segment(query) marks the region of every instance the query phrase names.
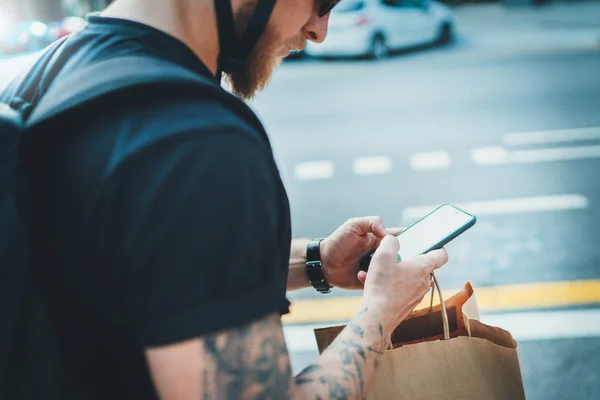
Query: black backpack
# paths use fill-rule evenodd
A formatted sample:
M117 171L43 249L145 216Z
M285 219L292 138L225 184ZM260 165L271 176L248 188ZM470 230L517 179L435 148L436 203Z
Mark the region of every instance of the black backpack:
M28 149L35 145L37 135L53 134L38 129L41 124L58 118L98 99L122 91L142 90L152 85L173 85L173 88L197 89L200 96L213 96L222 100L222 104L233 109L236 113L263 132L263 127L248 106L222 89L217 82L168 62L143 56L126 56L96 63L74 71L52 83L38 104L29 104L26 99L16 107L0 103L0 399L50 398L52 393L67 389L72 395L74 389L68 379L53 335L53 331L36 290L35 266L31 256L35 250L35 221L31 220L29 191L31 184L28 178L27 167Z

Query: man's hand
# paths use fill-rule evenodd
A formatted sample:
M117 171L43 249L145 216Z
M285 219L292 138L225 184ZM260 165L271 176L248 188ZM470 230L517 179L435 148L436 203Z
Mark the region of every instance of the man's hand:
M346 327L315 363L310 365L296 377L296 390L300 398L364 399L374 379L376 369L383 355L390 344L392 332L422 299L431 287L430 274L447 262L448 256L445 250L438 250L398 263L399 240L395 237L390 235L381 240L372 260L368 274L361 273L363 280L366 279L362 304Z
M372 310L378 310L381 314L384 325L384 329L389 328L389 334L422 300L425 295L432 287L431 274L448 262L448 254L444 248L432 251L426 254L398 262L397 254L401 246L397 237L391 236L386 236L374 255L368 273L361 272L360 280L365 280L363 299L364 304Z
M328 283L335 287L347 289L363 289L363 282L357 278L360 259L375 250L386 235L396 235L403 230L399 228L386 229L380 217L351 218L321 243L321 257L323 264L324 275Z

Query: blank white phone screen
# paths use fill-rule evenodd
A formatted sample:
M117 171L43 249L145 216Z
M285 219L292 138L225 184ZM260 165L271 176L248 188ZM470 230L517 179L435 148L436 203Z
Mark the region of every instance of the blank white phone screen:
M403 260L412 258L421 254L439 242L459 229L472 219L471 216L451 206L442 206L434 212L407 229L398 236L400 243L399 255Z

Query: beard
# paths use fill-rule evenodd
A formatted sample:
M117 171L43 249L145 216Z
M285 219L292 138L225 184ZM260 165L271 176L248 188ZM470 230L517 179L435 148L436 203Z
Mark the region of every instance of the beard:
M279 54L282 49L303 50L306 46L306 40L301 35L283 44L270 23L249 56L243 69L231 73L225 74L226 83L230 86L234 94L245 100L249 100L253 98L255 94L265 88L271 78L274 71L281 63L284 57ZM251 1L242 6L235 16L236 36L239 39L245 30L254 10L255 2Z

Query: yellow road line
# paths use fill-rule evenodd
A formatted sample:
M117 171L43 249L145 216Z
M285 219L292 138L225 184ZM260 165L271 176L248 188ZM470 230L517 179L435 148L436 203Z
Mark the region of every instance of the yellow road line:
M600 280L584 280L580 281L551 282L520 284L491 287L475 288L478 305L481 311L503 311L523 309L559 307L592 304L600 304ZM360 305L361 297L354 297L334 298L315 300L299 300L292 302L291 313L283 317L284 323L313 323L349 320ZM457 290L444 290L444 297L447 298L454 294ZM429 295L424 300L417 308L428 307Z

